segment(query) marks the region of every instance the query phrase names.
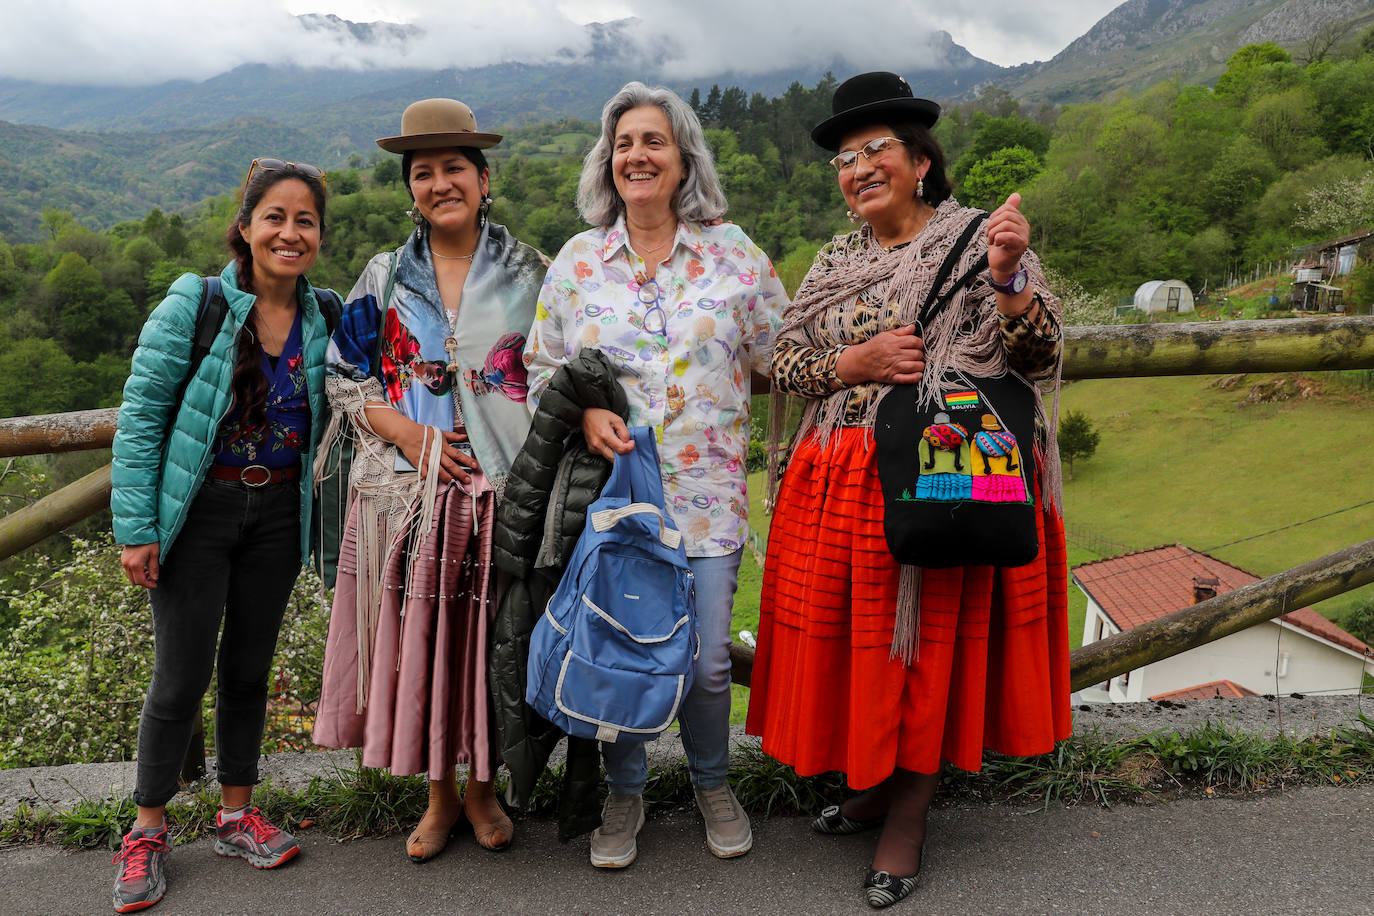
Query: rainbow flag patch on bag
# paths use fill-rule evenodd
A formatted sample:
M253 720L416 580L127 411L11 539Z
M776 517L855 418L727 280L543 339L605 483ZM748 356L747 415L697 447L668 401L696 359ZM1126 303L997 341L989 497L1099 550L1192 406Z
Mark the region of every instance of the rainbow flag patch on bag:
M944 395L945 404L947 409L959 409L978 408L980 404L979 392L975 390L966 390L948 393Z

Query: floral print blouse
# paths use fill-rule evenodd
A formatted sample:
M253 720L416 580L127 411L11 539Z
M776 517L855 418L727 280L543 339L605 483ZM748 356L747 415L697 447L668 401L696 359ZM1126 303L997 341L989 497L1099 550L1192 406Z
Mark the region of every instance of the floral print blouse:
M545 277L525 351L531 412L555 371L586 346L599 348L616 364L630 403L629 426L652 426L657 433L666 507L684 536L688 556L724 556L742 547L749 531L745 463L750 433L750 374L768 374L775 336L788 298L769 258L735 225L680 222L670 250L652 278L645 275L645 263L630 246L623 216L614 226L587 230L567 242Z
M250 426L236 406L232 409L222 423L213 446L215 463L238 467L254 465L272 468L290 467L298 463L302 445L309 443L311 423L303 358L301 316L299 308L281 354L274 359L263 352L261 366L269 385L264 411L264 423Z

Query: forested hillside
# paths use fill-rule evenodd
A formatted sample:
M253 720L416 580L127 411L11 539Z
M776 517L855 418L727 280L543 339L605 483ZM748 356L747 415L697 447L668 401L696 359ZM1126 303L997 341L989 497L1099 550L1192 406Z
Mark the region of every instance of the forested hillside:
M1300 65L1275 44L1249 46L1236 53L1214 89L1168 81L1140 94L1063 108L1027 110L1005 91L989 86L973 101L948 110L937 127L962 201L990 208L1018 189L1034 229L1033 245L1066 282L1107 297L1129 292L1145 280L1170 276L1213 287L1236 265L1288 257L1297 246L1374 222L1374 32L1318 61ZM182 217L154 210L99 233L81 226L59 193L38 188L25 200L41 209L39 242L0 242L0 355L10 369L0 377L0 415L8 416L115 405L140 323L180 271L217 271L226 259L223 237L235 207L230 196L211 197ZM850 226L826 156L809 142L808 129L828 114L835 81L829 76L810 88L795 83L778 98L718 86L690 97L706 124L735 220L772 255L790 289L796 286L820 243ZM596 124L573 120L512 129L493 155L494 218L550 255L582 226L573 203L582 155L595 137ZM369 256L399 243L409 228L397 159L379 154L329 174L329 229L313 281L347 291ZM202 158L221 170L243 170L251 155L222 146L207 148ZM1355 306L1369 306L1362 293L1370 267L1357 270ZM61 149L68 169L81 168L80 155ZM278 154L299 156L285 134Z

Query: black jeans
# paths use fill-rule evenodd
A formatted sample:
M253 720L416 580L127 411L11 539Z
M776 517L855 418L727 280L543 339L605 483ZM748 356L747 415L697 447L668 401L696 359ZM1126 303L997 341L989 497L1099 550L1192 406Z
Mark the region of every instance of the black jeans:
M149 808L164 805L178 791L178 777L190 739L194 717L215 668L218 641L218 692L216 706L217 775L221 785L248 786L256 784L269 678L279 630L288 598L301 567L298 480L253 488L237 482L207 479L193 500L185 523L160 571L158 588L150 590L155 641L154 671L140 719L135 803Z

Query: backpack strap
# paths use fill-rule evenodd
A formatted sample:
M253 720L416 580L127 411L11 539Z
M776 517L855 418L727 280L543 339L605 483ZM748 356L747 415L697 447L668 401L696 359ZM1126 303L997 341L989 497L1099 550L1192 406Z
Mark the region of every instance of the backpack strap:
M175 401L179 404L184 397L189 382L196 374L204 358L210 351L228 312L228 304L223 292L219 276L205 276L203 280L203 292L192 337L192 346L188 364L188 370L179 387Z
M173 401L174 407L168 418L166 433L170 434L191 379L195 376L204 358L208 354L228 312L228 304L223 294L221 279L217 276L204 276L202 280L202 295L191 337L191 347L187 371L178 386Z
M341 320L343 306L340 297L332 289L312 287L322 316L325 321L328 333L331 337Z

